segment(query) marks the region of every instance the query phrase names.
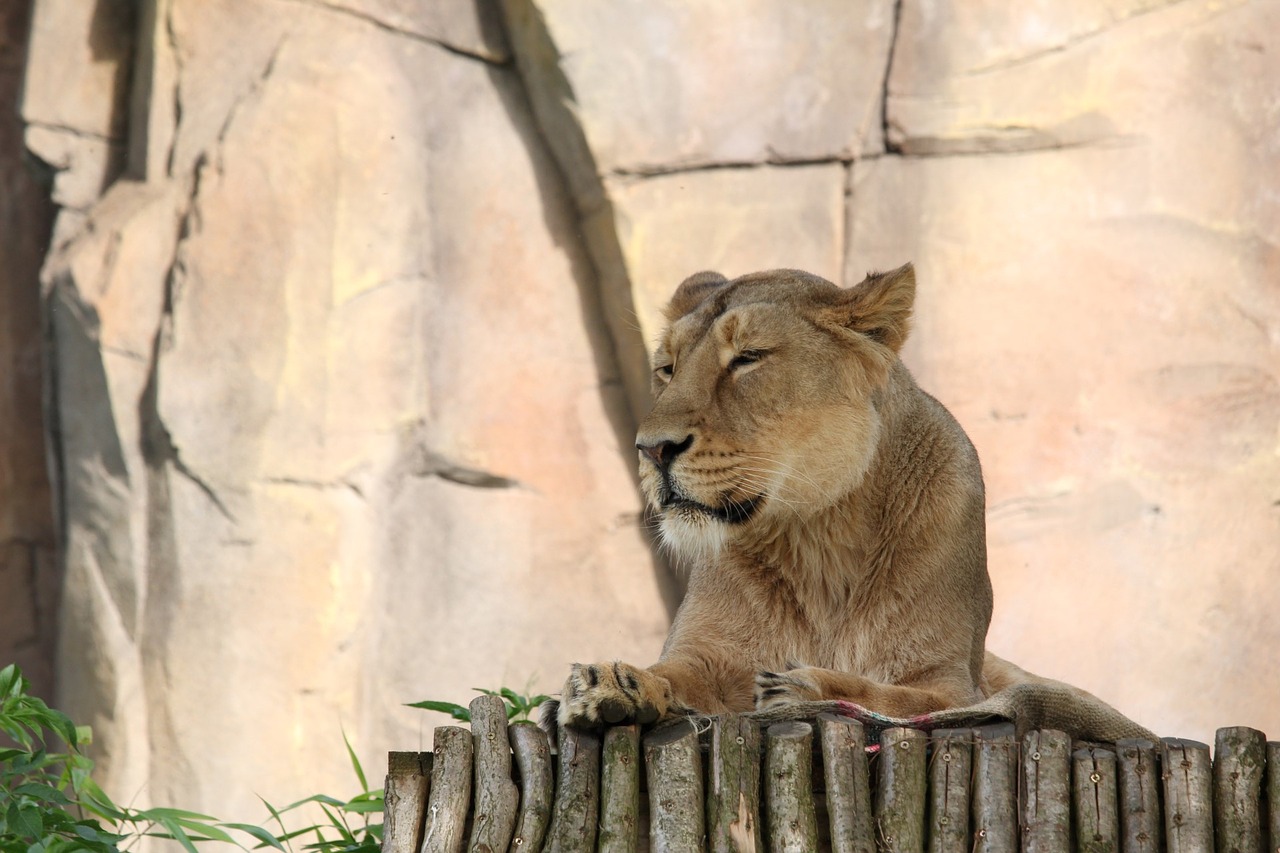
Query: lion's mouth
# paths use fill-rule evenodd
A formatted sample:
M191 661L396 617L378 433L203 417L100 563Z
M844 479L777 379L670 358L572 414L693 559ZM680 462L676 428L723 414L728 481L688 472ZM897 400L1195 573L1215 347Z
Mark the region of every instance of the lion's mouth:
M668 493L662 497L661 507L664 511L677 510L695 511L712 517L729 524L742 524L751 519L766 500L763 494L742 500L727 499L721 506L712 506Z

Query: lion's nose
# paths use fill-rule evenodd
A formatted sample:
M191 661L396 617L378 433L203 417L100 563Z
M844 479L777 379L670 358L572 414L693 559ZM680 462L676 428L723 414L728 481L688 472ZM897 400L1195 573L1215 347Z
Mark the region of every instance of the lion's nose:
M673 461L675 457L687 450L693 444L693 435L688 435L681 441L664 440L651 444L637 442L636 447L661 470L665 470Z

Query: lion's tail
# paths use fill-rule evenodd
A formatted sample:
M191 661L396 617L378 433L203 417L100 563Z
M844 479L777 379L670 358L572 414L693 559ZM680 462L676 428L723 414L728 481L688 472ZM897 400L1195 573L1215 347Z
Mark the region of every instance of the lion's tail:
M984 700L979 707L988 708L1019 723L1020 728L1048 728L1062 730L1075 737L1086 740L1111 742L1123 738L1141 738L1159 742L1156 736L1089 692L1069 684L1033 674L987 651L985 656L982 685Z

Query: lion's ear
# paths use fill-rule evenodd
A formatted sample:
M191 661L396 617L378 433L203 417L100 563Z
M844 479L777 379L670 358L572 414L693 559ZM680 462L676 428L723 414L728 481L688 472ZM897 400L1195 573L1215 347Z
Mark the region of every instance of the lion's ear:
M708 295L728 282L727 278L717 272L703 271L689 276L679 286L669 302L664 312L668 322L673 322L691 312L706 299Z
M871 273L858 285L843 291L838 309L840 322L849 329L866 335L898 352L908 336L916 286L913 264L908 263L892 271L881 273Z

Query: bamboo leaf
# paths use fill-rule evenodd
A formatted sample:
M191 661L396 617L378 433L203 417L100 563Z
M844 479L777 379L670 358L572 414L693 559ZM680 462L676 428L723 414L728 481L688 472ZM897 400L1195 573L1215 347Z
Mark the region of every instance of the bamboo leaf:
M421 702L410 703L406 706L447 713L455 719L465 722L470 722L470 716L469 709L464 706L455 703L429 700Z
M342 728L342 736L352 765L354 769L362 791L370 788L358 758L345 732Z
M251 836L262 843L258 847L269 846L284 852L285 848L278 839L267 830L262 827L254 825L238 823L222 823L221 826L243 832Z

